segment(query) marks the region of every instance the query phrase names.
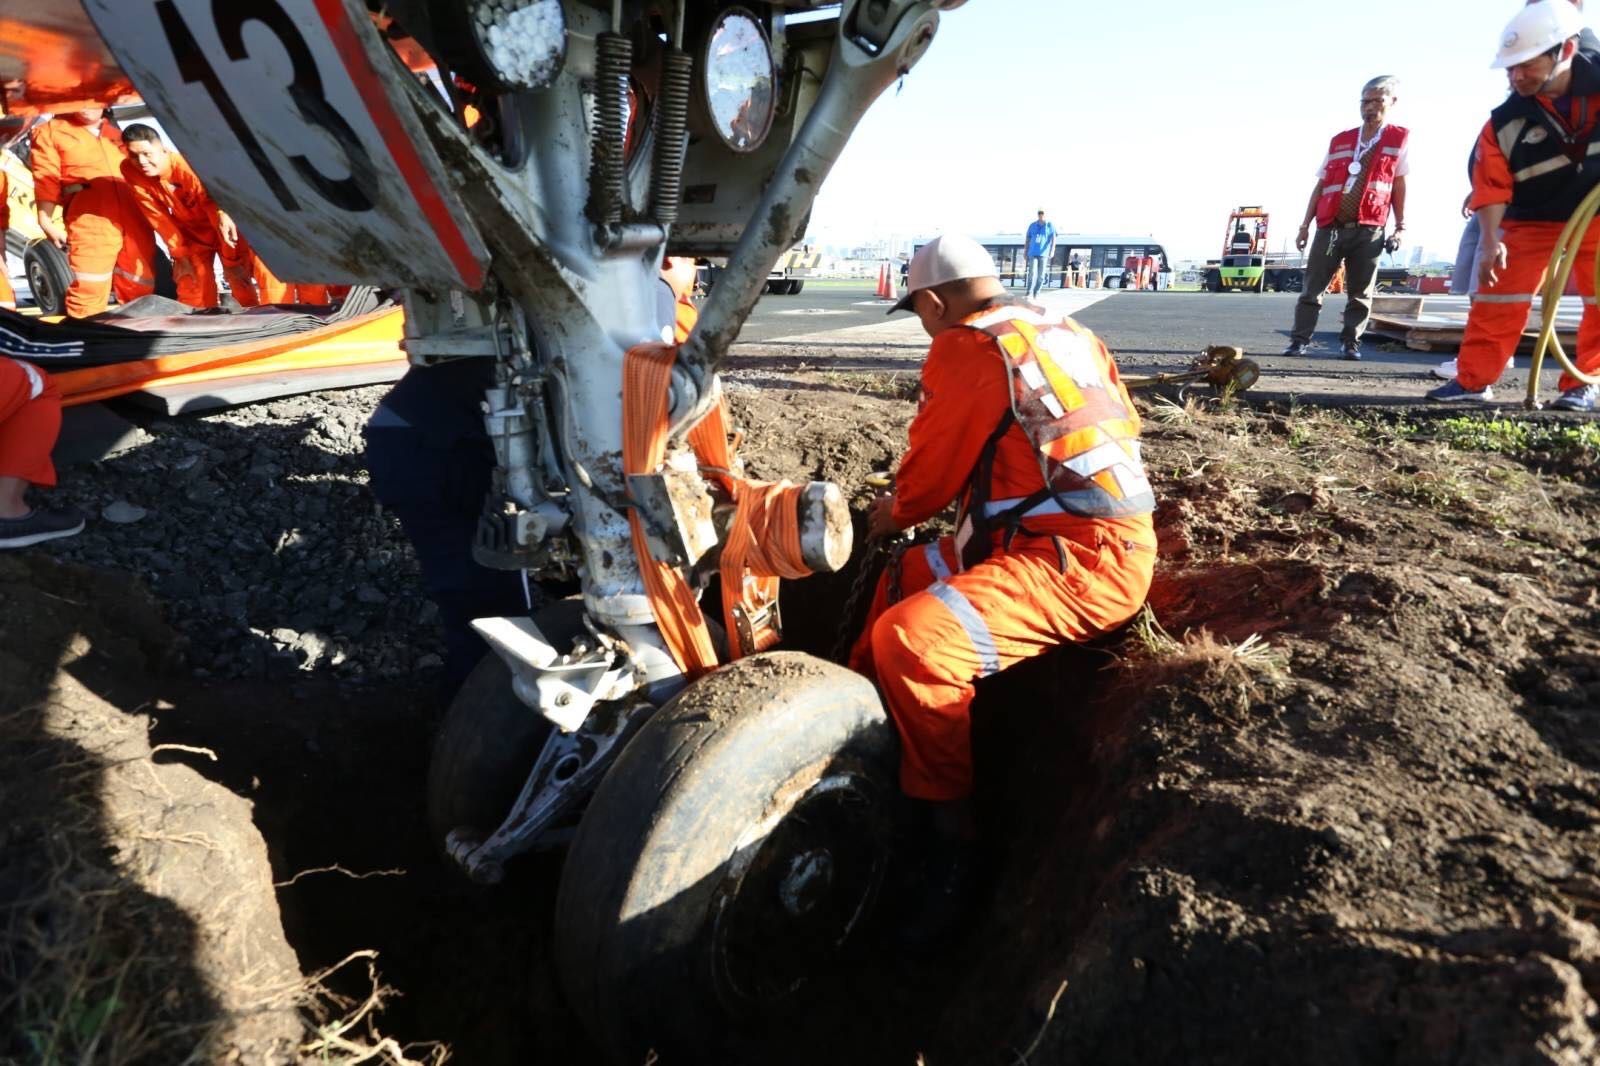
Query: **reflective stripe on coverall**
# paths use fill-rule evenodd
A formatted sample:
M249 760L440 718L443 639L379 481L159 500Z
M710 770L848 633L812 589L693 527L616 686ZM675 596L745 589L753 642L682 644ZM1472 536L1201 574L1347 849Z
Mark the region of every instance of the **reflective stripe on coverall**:
M51 453L58 436L61 422L60 394L46 373L30 365L0 355L0 477L15 477L44 488L57 483Z
M206 191L197 175L177 151L168 151L168 172L160 177L146 176L131 159L124 161L120 169L141 215L168 246L178 301L195 308L218 307L219 295L213 260L220 258L234 298L242 306L254 306L259 303L253 271L256 255L241 235L232 247L223 240L218 221L220 209Z
M1090 519L1044 506L1006 547L997 532L994 552L983 562L961 573L951 538L908 550L898 563L900 601L888 603L893 569L880 580L866 626L851 655L850 667L877 680L902 738L901 787L909 797L930 800L955 800L972 794L970 713L975 681L1060 644L1086 640L1126 622L1144 602L1154 565L1156 543L1150 514ZM971 328L948 329L934 339L922 372L923 396L896 479L894 520L903 528L933 517L964 492L985 443L1011 405L1011 384L996 340ZM1026 498L1044 486L1037 451L1022 429L1014 424L995 449L992 487L994 498Z
M53 118L33 131L30 158L36 202L63 203L68 242L67 257L74 276L65 297L66 315L79 319L106 310L112 290L123 303L154 291L154 236L121 176L121 165L125 157L119 130L108 119L99 123L100 134L67 118Z

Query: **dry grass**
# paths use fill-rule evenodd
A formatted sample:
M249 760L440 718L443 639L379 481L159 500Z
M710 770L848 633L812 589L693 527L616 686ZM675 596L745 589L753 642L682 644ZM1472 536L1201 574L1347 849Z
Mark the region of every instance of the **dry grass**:
M1134 639L1143 654L1125 661L1123 685L1146 692L1181 682L1200 695L1205 703L1224 717L1243 725L1251 706L1262 697L1264 689L1278 684L1288 675L1288 656L1255 633L1236 644L1219 638L1203 626L1175 637L1162 626L1147 604L1133 622Z
M376 966L377 951L360 950L307 980L303 987L309 1002L308 1011L317 1016L311 1037L300 1048L302 1061L352 1066L362 1063L377 1063L383 1066L441 1066L449 1060L449 1048L438 1042L403 1044L381 1033L375 1021L385 1001L397 993L380 982ZM358 962L365 963L368 993L359 1000L334 993L327 985L328 980L345 967Z

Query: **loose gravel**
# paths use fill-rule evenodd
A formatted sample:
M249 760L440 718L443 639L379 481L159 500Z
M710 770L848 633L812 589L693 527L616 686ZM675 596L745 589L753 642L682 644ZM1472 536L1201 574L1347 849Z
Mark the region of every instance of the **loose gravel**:
M435 606L424 596L414 556L396 520L380 508L370 493L363 458L362 426L388 388L383 386L289 398L196 417L155 419L139 447L102 462L65 468L50 500L77 506L91 518L84 534L42 547L58 559L131 572L145 581L160 599L170 625L181 634L188 669L197 677L244 679L287 678L315 672L349 681L388 680L435 672L443 661Z

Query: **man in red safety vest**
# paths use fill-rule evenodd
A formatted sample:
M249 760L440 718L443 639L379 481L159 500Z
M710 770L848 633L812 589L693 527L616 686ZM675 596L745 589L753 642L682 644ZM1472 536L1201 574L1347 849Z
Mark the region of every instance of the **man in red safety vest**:
M1542 283L1548 261L1569 218L1600 179L1600 62L1581 48L1582 16L1572 3L1540 2L1527 5L1504 29L1494 67L1507 70L1512 96L1492 111L1476 145L1471 203L1479 222L1478 284L1458 355L1455 379L1427 393L1433 401L1493 400L1492 386L1514 353L1527 322L1534 293ZM1595 307L1595 258L1600 246L1600 222L1592 222L1582 240L1573 274L1584 302L1575 363L1586 378L1600 374L1600 316ZM1590 413L1600 407L1600 386L1563 373L1553 407Z
M1386 75L1369 81L1361 93L1362 125L1333 136L1296 239L1296 248L1304 252L1310 242L1302 294L1297 302L1291 339L1284 355L1305 355L1319 318L1323 295L1342 265L1346 276L1346 301L1340 345L1345 359L1359 361L1361 339L1369 321L1380 254L1398 249L1405 217L1409 130L1384 122L1397 99L1397 79ZM1394 234L1387 238L1384 231L1392 211L1395 222ZM1313 220L1318 224L1314 240L1309 235Z
M919 249L910 264L910 291L893 310L915 310L933 340L921 376L922 396L890 497L879 501L869 515L869 536L883 536L925 521L958 504L957 533L903 552L880 582L867 621L850 657L851 668L876 679L902 740L901 788L925 806L934 838L921 879L927 894L906 911L903 933L924 943L958 917L974 883L969 844L974 836L970 713L975 681L1064 643L1086 641L1126 623L1143 605L1155 565L1154 498L1140 456L1138 416L1104 344L1087 329L1006 295L989 252L970 238L944 235Z

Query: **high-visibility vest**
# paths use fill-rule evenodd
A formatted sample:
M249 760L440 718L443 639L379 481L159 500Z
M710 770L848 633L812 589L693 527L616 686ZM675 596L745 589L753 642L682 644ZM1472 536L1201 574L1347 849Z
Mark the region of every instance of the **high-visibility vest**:
M1512 198L1504 217L1518 221L1566 221L1600 180L1600 69L1582 52L1572 62L1571 94L1580 127L1571 132L1535 99L1514 94L1492 112L1490 122L1502 154L1506 157L1513 180Z
M1410 132L1404 127L1390 125L1384 127L1359 180L1365 182L1355 223L1361 225L1384 226L1388 219L1396 171ZM1320 228L1334 225L1360 139L1360 127L1335 135L1330 142L1322 177L1321 194L1317 202L1316 219Z
M1105 347L1093 334L1067 319L1050 319L1031 307L1011 305L983 312L963 324L993 337L1004 361L1011 388L1011 407L987 440L971 479L959 522L958 541L964 567L974 565L991 551L993 534L1004 529L1007 544L1028 518L1060 513L1099 518L1148 514L1156 502L1141 459L1138 416ZM1037 452L1041 463L1041 488L1025 497L993 500L990 490L995 449L1013 425L1019 427Z

